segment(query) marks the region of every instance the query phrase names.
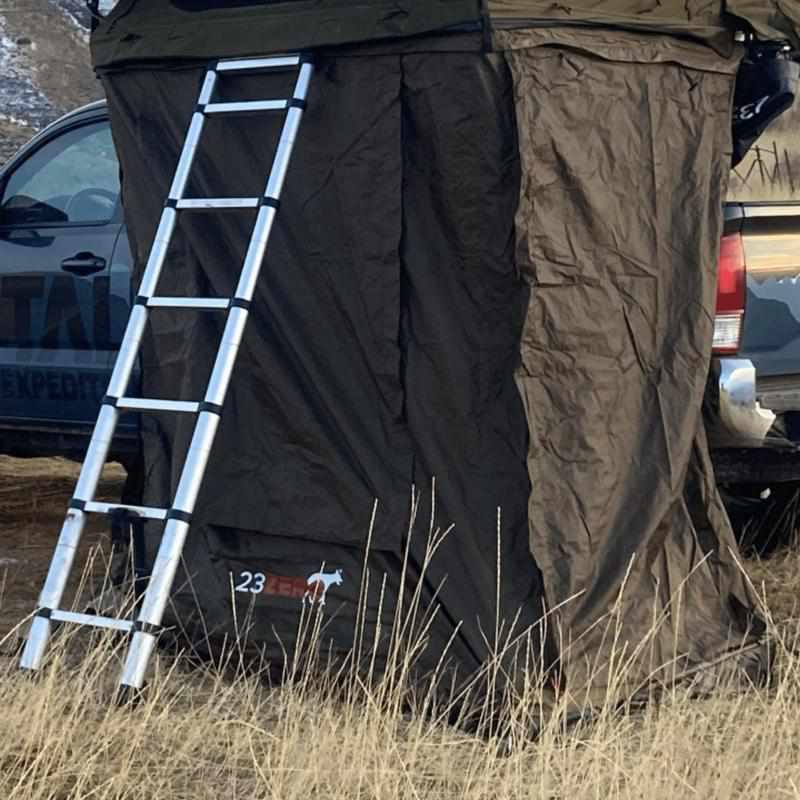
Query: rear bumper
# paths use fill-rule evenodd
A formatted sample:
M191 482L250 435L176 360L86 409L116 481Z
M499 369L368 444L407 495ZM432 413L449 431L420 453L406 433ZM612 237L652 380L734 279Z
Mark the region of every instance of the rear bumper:
M750 360L738 358L720 358L718 362L718 419L719 427L714 437L716 446L735 447L758 447L762 445L767 434L775 422L776 416L772 410L762 408L757 396L756 368Z
M755 366L748 359L724 358L714 360L704 403L704 417L709 435L716 478L720 485L735 486L750 485L764 487L800 481L800 442L787 437L786 424L788 415L782 408L770 409L762 408L761 403L768 404L772 396L762 391L761 380L757 384Z
M765 377L761 374L758 378L758 396L762 404L772 410L777 414L794 413L800 412L800 376L795 374L791 375L771 376Z

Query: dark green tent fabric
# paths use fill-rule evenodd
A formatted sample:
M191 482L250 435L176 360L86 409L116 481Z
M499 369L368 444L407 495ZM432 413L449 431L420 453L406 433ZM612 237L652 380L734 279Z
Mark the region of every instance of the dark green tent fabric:
M515 268L513 237L520 178L511 78L502 56L437 52L417 55L321 58L271 243L185 555L187 570L176 583L171 622L184 629L202 612L202 624L191 630L195 648L213 648L246 628L250 652L262 650L278 672L294 649L308 578L318 572L342 576L327 596L323 648L338 658L346 656L354 641L368 543L365 643L390 632L401 584L421 596L420 620L436 612L419 666L431 671L443 656L468 681L489 658L500 599L505 636L529 634L537 657L544 647L536 626L543 613L541 577L528 545L527 424L513 376L528 293ZM104 78L122 170L126 215L139 271L147 255L204 73L202 68L118 71ZM216 315L165 311L152 314L142 357L143 396L201 397L225 318ZM237 213L184 215L159 294L228 296L242 261L252 215ZM192 196L259 195L265 184L280 119L264 116L209 123L189 190ZM150 415L144 419L145 503L170 505L195 421L184 415ZM252 98L281 96L283 76L239 78L239 89ZM429 558L429 533L454 527ZM415 525L411 524L412 487L419 493ZM158 540L157 523L148 534L149 552Z
M473 27L480 18L477 0L285 0L277 2L217 2L199 3L188 0L124 0L101 23L92 36L92 54L95 67L107 67L121 62L172 59L203 59L240 56L407 37L462 25Z
M95 65L102 68L130 61L219 58L410 37L429 32L492 26L496 28L562 24L583 24L671 34L704 40L723 53L731 53L732 33L737 27L749 27L765 40L790 40L800 47L800 0L561 0L440 0L198 0L124 0L101 22L92 39L92 52Z

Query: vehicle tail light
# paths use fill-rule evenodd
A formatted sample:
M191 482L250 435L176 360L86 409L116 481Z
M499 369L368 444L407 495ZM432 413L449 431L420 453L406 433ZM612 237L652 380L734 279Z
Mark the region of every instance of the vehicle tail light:
M713 342L713 353L720 355L735 354L739 349L744 317L746 297L746 271L744 247L741 233L722 237L718 271L718 287Z

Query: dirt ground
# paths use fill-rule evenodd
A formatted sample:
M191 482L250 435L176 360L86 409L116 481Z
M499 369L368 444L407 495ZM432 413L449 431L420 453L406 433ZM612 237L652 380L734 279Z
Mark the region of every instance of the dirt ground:
M80 465L61 459L17 459L0 455L0 640L33 611L48 567L69 499L77 479ZM97 498L118 502L126 474L120 465L112 464L106 467ZM84 558L92 547L107 539L108 522L104 516L91 517L80 551ZM76 576L80 577L80 568L75 568Z

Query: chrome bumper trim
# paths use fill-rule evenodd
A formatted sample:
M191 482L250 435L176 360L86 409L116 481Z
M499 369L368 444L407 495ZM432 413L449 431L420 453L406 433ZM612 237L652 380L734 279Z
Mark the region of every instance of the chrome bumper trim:
M720 358L719 395L720 419L728 435L739 441L744 446L757 446L761 444L775 421L777 416L770 410L762 408L756 397L756 368L749 359L731 358Z

